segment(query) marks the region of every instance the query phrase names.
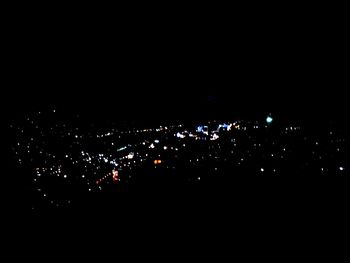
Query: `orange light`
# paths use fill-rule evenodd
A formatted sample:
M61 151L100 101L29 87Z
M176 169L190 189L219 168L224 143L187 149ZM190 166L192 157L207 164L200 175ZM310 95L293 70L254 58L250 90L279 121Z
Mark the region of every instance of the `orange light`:
M112 172L113 176L112 177L114 182L118 181L119 180L118 176L119 178L119 172L114 170Z
M157 164L161 164L163 162L160 160L154 160L154 164L156 165Z

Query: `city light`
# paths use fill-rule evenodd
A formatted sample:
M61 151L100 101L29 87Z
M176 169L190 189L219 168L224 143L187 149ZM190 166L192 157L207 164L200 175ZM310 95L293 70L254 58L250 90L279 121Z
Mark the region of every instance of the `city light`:
M185 135L184 135L179 132L178 132L176 136L179 138L183 139L184 137L185 139Z
M346 152L345 143L347 139L343 131L324 122L315 133L301 122L280 120L279 114L278 125L268 128L274 121L272 113L265 118L231 120L227 119L201 120L199 126L197 121L169 121L163 124L157 123L150 127L144 127L128 125L104 126L91 129L75 127L73 122L59 120L51 128L32 117L21 125L11 125L16 139L12 142L13 155L20 170L26 172L33 191L39 196L32 202L37 202L35 207L55 207L70 203L74 195L78 198L106 193L117 194L135 190L139 183L150 182L158 186L158 180L169 182L179 182L184 185L196 185L199 189L204 185L218 182L239 183L242 177L254 182L255 178L264 179L270 176L282 178L303 175L308 176L312 171L322 178L333 176L343 177L347 173Z
M269 124L273 122L273 118L270 116L269 115L266 119L266 122Z
M114 182L117 182L119 179L119 172L117 170L113 170L112 173L112 178Z
M161 164L163 162L160 160L154 160L154 164L157 165L157 164Z

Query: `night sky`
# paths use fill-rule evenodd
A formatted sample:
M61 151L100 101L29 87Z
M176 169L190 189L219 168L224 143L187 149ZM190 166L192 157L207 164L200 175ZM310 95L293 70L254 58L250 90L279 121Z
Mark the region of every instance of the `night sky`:
M260 22L239 21L232 26L220 20L215 24L205 23L200 27L190 26L186 23L166 26L161 23L140 24L125 23L114 32L111 28L77 21L54 21L46 23L40 20L33 19L26 23L19 23L10 40L12 58L9 65L11 81L7 89L10 102L8 106L9 112L19 112L56 105L64 108L98 115L107 109L112 110L112 114L122 111L124 118L136 119L140 116L158 119L170 118L191 118L208 114L258 114L272 111L299 118L344 118L346 96L344 89L348 84L343 63L348 55L347 43L339 21L317 23L305 20L296 22L279 20Z
M36 57L25 66L23 75L18 78L15 76L8 90L11 102L8 106L16 111L22 111L55 105L75 110L99 113L101 109L110 109L117 112L121 111L125 114L135 113L135 118L139 114L152 114L152 118L164 114L179 118L208 110L223 110L229 113L256 113L269 111L280 112L301 118L305 116L321 119L325 116L334 118L343 117L346 109L346 97L345 93L346 79L342 69L335 65L338 60L326 60L321 63L313 61L306 65L303 60L294 61L290 59L280 63L271 62L278 55L272 55L263 61L256 59L248 63L245 57L240 57L239 60L232 59L233 66L224 64L223 58L211 59L204 64L197 62L189 67L187 60L175 59L171 57L165 62L159 63L153 59L149 58L149 65L133 65L129 68L125 68L122 61L117 67L112 64L99 65L107 62L103 59L94 59L86 64L80 61L74 65L68 60L54 58L49 62L40 62L42 57ZM240 63L249 64L243 67Z
M9 36L6 40L9 61L4 73L11 79L5 90L8 113L57 104L66 108L98 113L101 108L120 108L133 107L136 117L139 108L147 115L157 115L148 105L161 105L163 113L182 117L190 113L185 109L182 115L175 110L179 104L196 113L198 106L224 101L229 112L249 113L253 114L268 111L275 111L303 117L306 113L309 117L322 119L323 114L336 118L340 115L344 116L346 96L343 89L349 84L344 65L348 59L348 41L345 33L347 29L342 16L325 15L321 12L309 11L306 6L296 13L284 11L278 12L270 10L266 13L254 8L249 8L247 13L231 10L222 15L196 11L179 17L169 13L159 13L155 16L144 13L141 17L137 11L131 16L91 16L86 13L72 11L63 16L53 11L36 13L16 10L16 15L7 21Z

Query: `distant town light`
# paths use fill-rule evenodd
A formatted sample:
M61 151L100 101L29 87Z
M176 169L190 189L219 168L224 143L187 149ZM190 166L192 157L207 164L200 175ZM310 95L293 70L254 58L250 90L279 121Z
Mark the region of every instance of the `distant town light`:
M269 115L266 119L266 122L269 124L273 122L273 118L270 116Z
M178 132L176 136L179 138L183 139L184 137L185 139L185 135L184 135L179 132Z

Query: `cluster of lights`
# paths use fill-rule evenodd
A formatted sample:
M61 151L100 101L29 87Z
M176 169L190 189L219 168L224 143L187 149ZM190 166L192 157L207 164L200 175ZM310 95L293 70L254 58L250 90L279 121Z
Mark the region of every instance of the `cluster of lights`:
M193 151L191 159L186 160L188 164L198 166L204 163L212 163L215 167L214 171L220 171L216 164L223 162L231 162L237 166L243 166L259 153L263 159L275 162L286 161L293 152L293 145L282 144L278 141L270 142L274 149L273 152L260 153L266 144L256 139L255 134L263 129L270 130L268 127L275 121L268 115L265 121L257 122L248 122L240 121L220 123L214 122L202 124L193 129L185 129L183 124L163 126L158 128L121 131L105 131L96 136L92 134L87 135L81 134L75 129L70 129L63 125L55 130L39 131L40 136L29 135L27 140L24 140L24 129L18 129L20 141L15 144L15 153L20 164L28 163L26 156L36 153L40 153L42 162L35 170L33 181L46 200L50 194L43 190L41 183L43 178L58 177L64 182L69 183L77 177L69 168L73 166L75 170L82 170L77 179L81 180L88 191L102 190L101 184L106 181L119 182L124 175L132 176L128 172L148 161L156 166L165 163L169 169L175 169L176 165L167 160L181 160L181 154L189 149L199 140L198 144L208 143L210 152L198 154ZM72 142L65 151L58 153L50 152L46 146L47 142L43 139L45 134L57 132L57 137ZM328 156L320 153L324 144L321 140L313 140L305 137L305 141L310 144L313 160L323 160ZM334 147L335 154L339 155L344 153L344 138L335 138L335 132L329 131L330 141ZM89 138L105 146L98 154L81 143L78 138ZM253 170L258 174L267 174L271 172L276 175L281 171L275 167L269 167L262 163L262 167L257 167ZM299 132L294 133L289 131L301 131L301 126L292 126L289 123L288 127L282 127L281 135L289 132L290 136L299 136ZM249 148L243 150L237 133L248 135ZM128 144L120 136L130 137L133 133L141 133L136 137L140 137L139 141ZM338 174L344 175L347 167L342 163L338 163L335 169ZM317 168L322 174L331 173L330 167L323 165ZM221 154L224 147L228 148L226 155ZM39 127L37 122L30 119L31 124ZM229 138L226 145L225 137ZM198 177L198 182L202 177Z

